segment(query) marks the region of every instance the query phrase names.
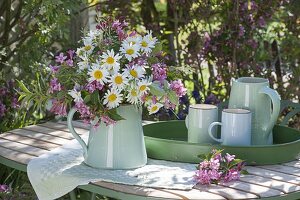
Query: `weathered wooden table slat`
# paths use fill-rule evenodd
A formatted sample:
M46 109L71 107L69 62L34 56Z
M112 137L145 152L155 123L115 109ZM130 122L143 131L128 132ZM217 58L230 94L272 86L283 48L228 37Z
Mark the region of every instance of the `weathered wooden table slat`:
M300 160L291 162L280 165L261 166L255 167L251 166L247 167L250 175L242 177L240 181L225 183L218 185L205 186L197 185L190 191L179 190L159 189L111 183L102 181L95 183L91 183L80 188L116 198L125 199L139 199L143 198L152 199L241 199L300 199ZM43 124L29 126L22 129L17 129L0 135L0 162L7 165L21 170L26 171L26 166L30 160L64 144L72 139L67 127L66 122L48 122ZM74 125L79 133L83 134L87 133L89 128L81 122L77 121Z

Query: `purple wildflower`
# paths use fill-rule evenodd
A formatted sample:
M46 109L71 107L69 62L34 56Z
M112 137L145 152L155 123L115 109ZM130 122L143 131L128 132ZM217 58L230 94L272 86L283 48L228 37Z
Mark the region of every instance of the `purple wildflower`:
M70 59L73 59L75 52L75 50L71 50L71 49L67 51L68 54Z
M245 28L241 25L239 25L239 29L238 36L240 37L244 36L245 32Z
M52 108L50 109L50 113L51 112L58 115L63 116L67 116L67 106L63 101L55 100L56 99L52 100Z
M68 59L66 62L67 65L71 67L73 66L73 60L72 59Z
M258 23L259 27L265 27L266 26L266 22L264 18L261 16L260 16L258 20Z
M59 83L57 78L54 78L50 80L50 84L49 93L54 93L56 91L61 91L61 84Z
M57 73L60 67L55 65L49 65L51 72L55 74L56 73Z
M65 59L68 57L63 55L65 54L61 53L59 55L55 57L57 59L55 61L58 63L62 64L65 60Z
M181 81L182 80L174 80L176 81L172 81L170 85L170 88L174 91L175 91L178 97L181 97L186 94L187 89L186 89Z
M0 101L0 117L3 117L5 114L6 110L7 110L5 105Z
M2 87L1 89L0 87L0 95L3 96L7 94L8 93L8 89L6 87Z
M5 184L0 184L0 193L4 193L9 191L9 186Z
M103 89L103 85L97 81L93 81L93 82L88 83L85 88L87 89L89 93L93 93L96 89L101 90Z
M162 63L155 63L157 64L153 64L152 67L151 65L152 69L153 80L161 81L161 82L165 80L166 80L167 76L167 74L166 65Z
M116 124L116 121L112 119L106 115L102 115L100 119L101 119L101 121L105 123L107 126Z

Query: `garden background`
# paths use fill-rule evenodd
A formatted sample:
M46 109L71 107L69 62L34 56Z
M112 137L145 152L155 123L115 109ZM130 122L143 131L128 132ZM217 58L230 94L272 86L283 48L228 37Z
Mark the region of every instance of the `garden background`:
M270 86L278 91L282 99L286 99L299 102L300 94L300 0L148 0L109 0L93 1L71 0L0 0L0 133L27 125L56 118L43 107L37 108L32 105L20 105L18 98L19 87L16 80L20 80L31 89L43 89L43 85L48 82L50 74L49 64L59 52L76 48L83 32L96 26L95 17L97 12L104 16L112 16L118 18L126 19L132 29L139 31L152 30L154 36L160 39L163 43L163 49L166 53L169 70L172 74L180 77L188 89L188 93L180 99L180 104L176 110L176 114L179 119L184 119L188 111L189 104L198 103L208 103L217 104L229 98L231 79L243 76L256 76L268 78L270 82ZM32 192L24 174L0 166L0 183L11 184L15 191L7 195L14 196L17 200L19 195L25 195L24 198L32 199ZM177 119L173 112L161 112L151 119ZM300 127L299 115L290 122L290 126Z

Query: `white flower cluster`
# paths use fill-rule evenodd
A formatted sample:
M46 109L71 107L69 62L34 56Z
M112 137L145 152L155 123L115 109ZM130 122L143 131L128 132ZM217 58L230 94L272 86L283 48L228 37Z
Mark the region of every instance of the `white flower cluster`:
M156 113L163 105L158 103L154 103L146 98L148 92L152 81L152 77L146 75L146 70L147 66L134 64L123 64L121 67L121 63L128 63L142 55L150 55L157 41L156 37L152 37L152 32L149 32L144 36L136 34L128 37L122 41L121 46L118 52L116 52L112 49L98 55L96 50L97 46L102 39L102 30L95 30L97 31L92 31L83 39L84 47L78 48L76 53L80 60L77 64L79 72L86 71L89 83L97 82L105 88L104 92L105 92L102 102L105 105L110 109L119 106L120 103L125 102L138 105L145 103L148 107L150 114ZM69 93L75 100L81 99L81 94L72 89Z

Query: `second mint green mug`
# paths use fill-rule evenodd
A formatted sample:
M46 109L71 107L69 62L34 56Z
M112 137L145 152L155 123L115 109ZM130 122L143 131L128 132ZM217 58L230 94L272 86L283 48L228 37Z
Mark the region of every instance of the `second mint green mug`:
M272 130L276 122L280 112L280 102L281 98L277 92L269 87L269 82L267 79L255 77L244 77L236 79L232 83L232 85L229 102L229 108L236 108L247 109L252 112L252 129L251 133L252 141L252 145L271 145L273 142Z

